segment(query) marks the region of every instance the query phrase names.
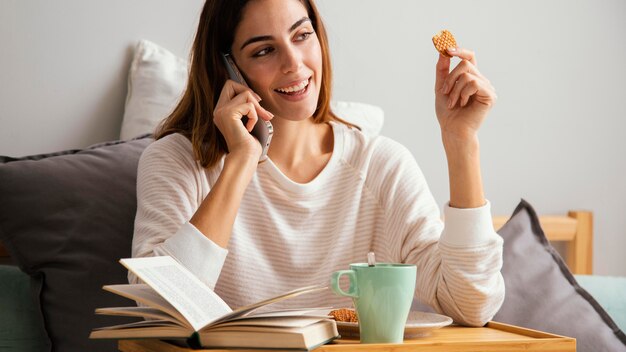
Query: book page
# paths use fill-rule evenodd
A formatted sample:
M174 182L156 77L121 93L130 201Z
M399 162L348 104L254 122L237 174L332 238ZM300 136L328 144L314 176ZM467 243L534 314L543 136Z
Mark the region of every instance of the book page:
M173 325L170 321L164 320L144 320L110 326L95 328L93 330L109 330L128 329L140 327L160 327L164 326L169 327L175 326L179 328L179 330L182 329L179 325ZM187 331L187 334L191 334L193 332ZM184 329L180 331L185 331Z
M333 308L306 308L304 309L295 309L273 310L269 310L261 312L255 311L252 313L244 315L240 315L227 319L226 321L222 320L216 323L212 323L209 327L212 328L213 326L220 325L226 322L236 322L254 319L277 318L277 317L286 318L308 318L331 319L329 313Z
M160 320L166 320L180 325L181 318L176 317L176 318L165 312L161 310L147 307L111 307L107 308L97 308L95 311L96 314L107 315L120 316L137 317ZM186 324L185 326L191 329L190 325Z
M176 338L188 338L192 332L188 329L183 328L177 325L173 325L169 322L165 321L143 321L134 323L124 324L94 329L90 334L89 339L121 339L156 338L163 339Z
M145 284L120 284L116 285L107 285L103 286L104 290L117 294L117 295L131 299L148 306L162 311L176 318L179 322L179 324L190 328L192 327L187 320L168 302L149 286Z
M283 294L275 297L269 298L259 302L246 306L239 308L224 316L212 322L212 325L217 323L235 319L242 316L246 316L250 314L259 308L274 303L304 294L309 293L316 292L328 289L328 287L312 286L300 288Z
M260 312L254 311L253 313L231 319L231 320L252 318L275 317L303 316L307 316L309 317L313 316L318 317L330 318L329 313L333 308L305 308L303 309L295 309L275 310L271 310Z
M120 262L169 302L182 314L196 331L215 320L232 311L228 305L216 294L189 271L171 257L167 256L121 259Z
M243 318L239 320L234 320L223 322L217 325L212 325L207 331L213 331L222 327L229 326L237 326L243 328L251 326L280 327L286 328L291 327L301 328L312 324L322 320L331 319L327 317L305 316L278 316L274 317L267 317L261 318L257 317L251 318Z

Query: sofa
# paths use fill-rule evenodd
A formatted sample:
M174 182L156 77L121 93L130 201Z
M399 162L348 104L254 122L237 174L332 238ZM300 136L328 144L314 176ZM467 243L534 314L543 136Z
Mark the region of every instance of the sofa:
M87 338L93 328L127 322L126 318L94 315L94 308L131 305L135 303L101 290L103 284L127 283L126 271L117 261L130 255L136 201L135 196L136 168L141 153L152 140L151 132L159 121L173 108L184 86L186 78L186 62L150 41L142 41L137 45L129 72L129 88L119 140L104 142L86 148L21 157L1 156L0 163L0 241L7 252L0 270L0 349L11 351L116 351L116 341L94 341ZM578 344L578 351L626 351L626 336L623 331L626 323L626 278L587 276L574 277L543 235L536 213L529 202L522 199L510 219L498 232L504 239L504 264L502 270L507 289L505 303L494 320L574 337ZM338 115L361 127L364 133L374 136L380 132L384 120L381 108L361 103L333 102L333 109Z

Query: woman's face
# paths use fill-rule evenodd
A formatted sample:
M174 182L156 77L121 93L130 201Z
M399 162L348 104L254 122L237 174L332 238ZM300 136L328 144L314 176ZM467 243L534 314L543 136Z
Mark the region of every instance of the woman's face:
M277 117L290 120L297 121L311 117L316 109L321 85L322 73L322 56L320 44L306 10L299 0L252 0L244 8L241 21L235 32L232 52L239 69L244 75L250 88L262 97L261 105Z

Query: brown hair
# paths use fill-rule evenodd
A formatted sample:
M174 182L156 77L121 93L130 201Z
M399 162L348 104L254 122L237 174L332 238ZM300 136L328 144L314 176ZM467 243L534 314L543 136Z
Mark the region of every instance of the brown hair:
M241 19L242 10L250 0L207 0L200 16L199 24L190 55L190 68L187 86L180 101L174 110L161 124L155 133L156 140L173 133L180 133L186 136L192 143L195 158L206 168L214 166L228 150L225 139L213 121L213 113L223 86L227 79L227 73L219 54L230 52L235 30ZM319 123L337 121L352 127L356 127L336 116L330 109L332 74L328 40L325 29L318 11L312 0L300 0L306 9L321 46L322 56L322 82L316 110L313 116L314 122Z

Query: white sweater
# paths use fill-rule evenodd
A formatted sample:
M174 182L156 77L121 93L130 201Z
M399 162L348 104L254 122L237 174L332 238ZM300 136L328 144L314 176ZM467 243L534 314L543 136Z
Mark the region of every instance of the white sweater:
M504 298L504 283L500 271L502 264L502 239L493 229L489 203L478 209L458 209L445 206L445 228L435 201L417 164L408 150L393 140L380 136L372 138L338 123L331 123L334 133L334 150L329 162L315 179L305 184L293 182L280 171L270 159L259 165L243 197L227 249L221 248L198 231L189 221L218 178L223 166L223 161L211 169L203 169L194 158L190 141L180 134L173 134L152 143L144 152L139 162L137 185L138 205L133 242L133 256L170 255L187 267L234 308L303 286L328 285L331 272L348 268L350 263L364 262L368 252L374 251L378 262L401 262L417 264L416 298L460 323L471 325L483 325L496 314ZM285 301L282 307L351 306L350 299L334 295L330 290L324 294L303 296ZM131 274L128 279L134 283L138 279Z

